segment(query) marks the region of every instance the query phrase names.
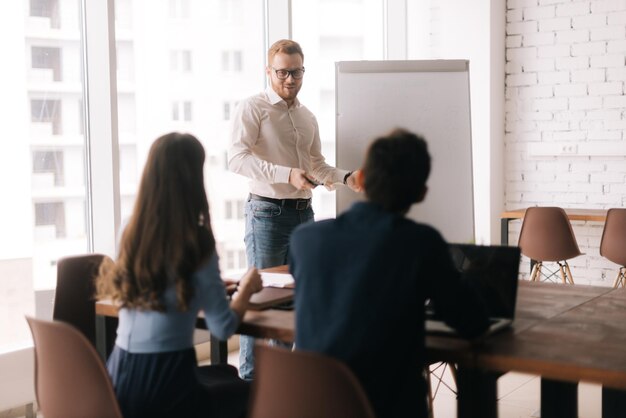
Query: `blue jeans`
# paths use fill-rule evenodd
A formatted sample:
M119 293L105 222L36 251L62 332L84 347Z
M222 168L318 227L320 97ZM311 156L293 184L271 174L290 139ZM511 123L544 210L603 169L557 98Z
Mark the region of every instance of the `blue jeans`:
M300 209L286 207L270 202L248 199L245 206L246 229L245 233L246 255L249 266L254 266L260 269L287 264L287 260L290 234L299 225L313 220L314 216L312 208ZM254 376L254 338L241 335L240 340L240 364L239 373L242 379L252 380Z

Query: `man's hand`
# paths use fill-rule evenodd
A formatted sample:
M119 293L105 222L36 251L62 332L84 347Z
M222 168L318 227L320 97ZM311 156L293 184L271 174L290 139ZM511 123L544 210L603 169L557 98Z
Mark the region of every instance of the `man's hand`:
M317 186L316 181L307 175L305 171L297 168L291 168L289 179L289 183L297 189L300 190L312 189Z
M360 174L360 170L355 170L357 171L352 172L348 178L346 180L346 185L351 189L356 192L361 192L362 190L362 186L358 180L357 179L357 178Z

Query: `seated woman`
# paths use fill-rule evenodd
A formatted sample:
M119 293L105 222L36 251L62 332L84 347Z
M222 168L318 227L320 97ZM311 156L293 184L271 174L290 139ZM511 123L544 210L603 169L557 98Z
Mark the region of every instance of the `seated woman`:
M193 342L193 333L199 311L203 311L208 329L219 339L225 340L235 332L247 308L251 295L263 288L257 269L250 269L239 282L238 290L229 304L224 283L220 276L214 236L211 229L207 198L204 185L203 168L205 157L203 146L193 135L170 133L157 139L150 149L132 215L122 235L118 260L113 264L102 268L97 283L98 295L121 303L116 343L107 365L124 417L234 417L245 416L249 390L247 383L238 379L235 368L220 389L200 383Z

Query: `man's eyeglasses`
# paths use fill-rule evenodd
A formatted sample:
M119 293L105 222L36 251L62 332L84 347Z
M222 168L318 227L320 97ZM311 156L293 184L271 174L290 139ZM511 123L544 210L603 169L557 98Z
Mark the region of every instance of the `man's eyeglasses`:
M305 69L304 67L296 69L291 70L283 69L275 69L273 66L272 69L276 75L277 78L281 80L286 80L290 75L295 79L300 79L304 76Z

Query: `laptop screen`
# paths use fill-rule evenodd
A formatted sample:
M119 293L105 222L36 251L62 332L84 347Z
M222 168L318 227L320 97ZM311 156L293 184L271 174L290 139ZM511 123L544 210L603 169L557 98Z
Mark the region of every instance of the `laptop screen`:
M484 300L489 317L509 318L513 320L515 312L516 298L520 260L520 251L519 247L499 246L482 246L466 244L449 244L453 261L458 269L467 278L473 281L478 292Z

